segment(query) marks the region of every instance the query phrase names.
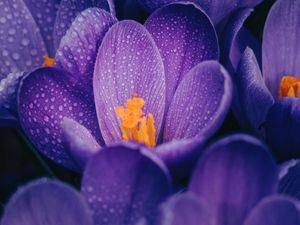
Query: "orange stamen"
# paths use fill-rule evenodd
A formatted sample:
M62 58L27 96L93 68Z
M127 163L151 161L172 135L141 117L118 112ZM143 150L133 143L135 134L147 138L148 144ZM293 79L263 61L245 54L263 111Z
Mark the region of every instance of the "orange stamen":
M44 55L43 58L44 58L44 62L43 62L42 66L46 67L50 67L54 66L55 61L54 58L52 58L46 55Z
M298 78L291 76L283 76L283 78L281 80L280 86L279 97L300 97L300 78Z
M154 123L154 117L150 112L147 116L143 116L142 108L145 104L144 98L137 98L137 94L133 94L131 99L128 99L124 106L119 106L115 108L115 112L116 112L121 121L120 127L122 134L123 140L127 141L132 140L137 142L142 143L150 147L155 147L156 143L155 144L156 131Z

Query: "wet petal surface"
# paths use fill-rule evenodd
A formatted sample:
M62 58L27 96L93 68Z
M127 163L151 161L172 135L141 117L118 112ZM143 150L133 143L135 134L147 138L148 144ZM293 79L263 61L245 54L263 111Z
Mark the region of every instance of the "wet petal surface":
M72 24L70 28L62 39L55 58L56 67L57 66L70 72L76 75L83 83L87 83L91 92L92 92L92 77L98 49L105 35L108 30L117 20L104 10L95 8L90 8L80 13Z
M59 8L57 12L57 16L55 22L53 34L54 44L55 48L58 48L61 38L63 37L78 14L88 8L95 7L103 9L109 11L109 6L107 0L61 0L61 2Z
M28 0L24 0L24 1L31 13L35 21L39 28L47 49L48 55L54 57L55 53L55 51L53 43L53 35L52 35L57 11L61 0L49 0L45 1Z
M41 68L28 75L23 81L20 88L18 102L20 121L22 126L27 135L36 147L52 160L71 169L76 170L76 166L68 155L62 139L61 123L64 117L72 118L87 128L100 144L102 144L94 106L94 100L91 94L86 90L86 86L79 82L74 75L64 71L53 68Z
M99 50L95 67L93 84L96 108L101 131L106 144L111 144L122 139L120 124L115 108L123 105L134 95L144 99L145 104L143 108L145 115L152 113L155 123L156 130L159 131L161 126L164 112L165 102L165 81L163 64L157 48L151 36L143 26L133 21L123 21L116 24L110 29L105 37Z
M88 130L83 126L77 122L73 120L68 118L64 118L62 124L62 129L64 141L65 141L68 147L69 152L72 157L78 164L81 168L84 168L86 163L90 157L99 151L100 151L101 147L97 142L90 132L89 130Z
M82 191L88 200L91 207L94 213L95 223L103 225L109 224L120 225L128 225L135 224L141 217L152 217L155 210L158 206L170 193L170 181L165 168L161 162L151 154L148 149L140 150L137 145L124 144L107 148L94 156L88 163L84 173L82 184Z
M265 85L257 61L253 52L250 48L247 48L243 54L237 70L236 79L237 91L235 95L240 107L238 118L240 118L240 123L243 127L245 129L249 130L258 134L263 134L264 132L262 128L269 110L273 104L274 100L271 94Z
M4 0L0 2L0 58L1 56L0 65L0 80L4 78L12 72L30 71L33 68L41 65L43 61L42 56L46 54L46 48L41 35L40 35L38 27L35 22L25 4L22 0Z
M162 56L165 68L167 93L167 106L169 105L180 82L183 79L187 72L199 63L205 60L213 59L217 60L219 56L219 49L216 34L214 28L209 19L200 9L191 4L171 4L160 9L155 12L149 17L145 23L145 26L153 37L159 49Z
M208 138L220 127L225 118L230 106L232 97L232 84L230 76L224 68L216 61L206 61L195 66L184 78L180 84L175 94L167 114L163 140L165 142L182 139L202 137Z

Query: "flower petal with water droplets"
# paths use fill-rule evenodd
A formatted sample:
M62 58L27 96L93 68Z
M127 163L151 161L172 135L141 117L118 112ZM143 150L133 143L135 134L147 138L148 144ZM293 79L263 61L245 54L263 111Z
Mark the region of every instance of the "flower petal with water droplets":
M149 17L145 23L145 26L153 37L161 53L164 64L166 76L167 98L167 107L168 107L177 88L180 82L191 68L195 66L199 63L205 60L217 60L219 56L219 50L217 38L213 25L206 14L192 4L171 4L156 11Z
M166 142L173 140L204 137L209 138L222 124L230 107L232 98L232 84L230 76L224 68L216 61L206 61L194 67L184 78L176 91L167 114L164 132L163 141Z
M95 65L93 85L97 114L101 131L106 144L111 144L121 140L122 138L120 127L120 122L115 111L115 107L123 105L135 94L140 98L144 98L145 104L143 110L145 114L151 113L154 117L156 132L158 134L162 123L165 105L165 80L163 63L158 50L152 38L148 32L141 24L129 20L125 20L114 25L107 33L100 47Z
M87 165L83 176L82 185L82 192L86 197L94 213L95 225L106 225L110 224L119 225L130 225L135 224L141 217L152 217L159 204L167 198L171 192L171 184L166 170L161 161L149 152L148 149L141 150L137 145L124 144L107 148L93 156Z
M68 147L69 152L72 157L78 164L81 168L84 168L86 163L90 157L99 151L101 147L100 146L90 132L83 126L77 122L69 118L64 118L61 127L62 125L63 138L69 148Z
M56 49L54 49L53 38L53 29L57 11L61 0L24 0L24 1L31 13L36 23L39 28L45 44L46 44L48 55L54 57Z
M88 8L95 7L104 9L108 11L109 11L109 6L107 0L61 0L61 2L58 9L53 32L54 46L56 49L59 46L61 38L63 37L78 14Z
M97 55L98 49L102 41L104 36L108 30L117 20L113 17L107 12L101 9L93 8L89 8L80 13L72 24L70 28L64 36L61 41L55 59L55 64L59 67L72 73L78 77L83 83L87 83L91 92L92 92L92 79L95 61Z
M87 87L77 80L75 76L65 71L54 68L41 68L34 71L24 78L20 87L18 99L18 108L21 125L29 138L38 149L55 162L74 170L78 170L78 168L68 154L66 146L62 139L61 123L64 117L72 118L87 128L96 139L99 144L103 144L100 133L95 110L94 99Z
M40 35L38 26L37 26L28 9L22 0L0 0L0 58L1 56L0 65L0 80L4 78L12 72L30 71L33 68L41 65L43 61L42 56L46 54L46 48L41 35Z

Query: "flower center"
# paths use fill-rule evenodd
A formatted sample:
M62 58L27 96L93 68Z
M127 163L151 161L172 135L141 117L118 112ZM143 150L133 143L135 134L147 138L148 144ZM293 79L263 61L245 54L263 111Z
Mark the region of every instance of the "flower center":
M280 86L279 97L300 97L300 78L298 78L291 76L283 76L283 78L281 80Z
M54 66L54 61L55 63L54 58L52 58L46 55L44 55L43 58L44 58L44 62L43 62L42 66L46 67L50 67Z
M154 124L154 118L152 114L148 112L147 116L143 116L142 108L145 104L144 98L140 98L135 94L132 98L128 99L124 106L119 106L115 108L115 112L116 112L121 121L120 127L122 134L122 138L126 141L132 140L137 142L142 143L150 147L155 147L155 142L156 130Z

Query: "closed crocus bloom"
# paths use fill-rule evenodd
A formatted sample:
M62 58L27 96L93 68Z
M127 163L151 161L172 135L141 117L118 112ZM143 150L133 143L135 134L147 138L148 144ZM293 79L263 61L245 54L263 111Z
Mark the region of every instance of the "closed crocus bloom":
M299 210L299 201L289 197L277 194L276 193L278 183L277 170L276 164L267 146L257 139L245 134L236 134L221 139L210 145L205 153L198 163L191 180L187 193L177 195L170 198L167 202L163 204L153 223L149 222L148 224L163 225L179 225L183 224L192 225L259 225L265 224L272 225L300 225Z
M24 78L19 90L18 106L21 125L30 139L41 152L58 163L74 170L81 171L90 156L110 145L125 141L138 143L146 146L163 160L171 170L172 174L183 176L189 173L201 152L203 143L216 132L221 125L231 104L232 92L231 80L226 70L218 63L219 49L215 30L207 15L193 4L171 4L155 11L147 20L144 26L134 21L126 20L119 22L105 11L94 8L88 9L80 14L62 39L55 58L56 67L37 69Z

